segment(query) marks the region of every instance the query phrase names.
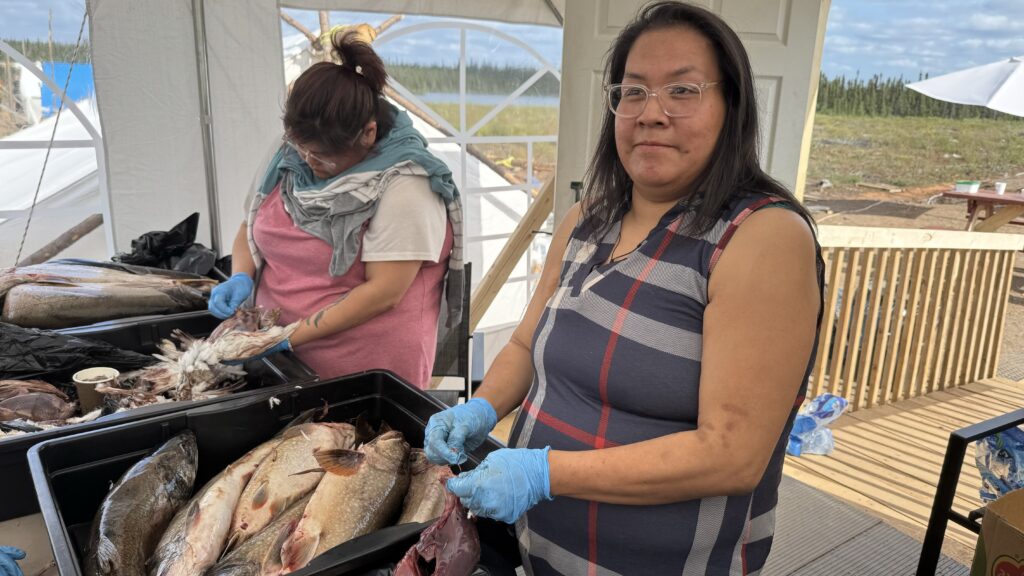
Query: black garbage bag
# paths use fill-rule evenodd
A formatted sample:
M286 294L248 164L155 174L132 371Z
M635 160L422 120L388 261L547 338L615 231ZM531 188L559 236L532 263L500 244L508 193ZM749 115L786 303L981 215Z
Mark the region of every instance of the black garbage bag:
M130 253L123 253L113 256L112 261L128 264L153 267L205 275L211 271L217 259L216 252L200 244L195 242L199 219L199 213L195 212L168 231L150 231L131 241L132 249Z
M172 256L170 259L171 269L176 271L187 272L192 272L206 275L212 270L217 260L217 254L212 250L199 243L195 243L190 246L179 256Z
M81 369L94 366L108 366L124 372L141 368L158 362L155 357L120 349L105 342L95 341L51 331L21 327L12 324L0 323L0 380L39 378L51 383L70 382L73 374Z

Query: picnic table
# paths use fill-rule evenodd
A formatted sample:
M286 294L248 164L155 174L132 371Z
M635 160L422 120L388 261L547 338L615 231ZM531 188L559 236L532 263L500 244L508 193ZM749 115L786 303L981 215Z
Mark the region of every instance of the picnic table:
M942 192L942 196L967 200L968 221L966 227L967 231L994 232L1004 225L1012 222L1019 217L1024 216L1024 194L1018 193L1011 193L997 194L991 191L979 191L974 193L951 191Z

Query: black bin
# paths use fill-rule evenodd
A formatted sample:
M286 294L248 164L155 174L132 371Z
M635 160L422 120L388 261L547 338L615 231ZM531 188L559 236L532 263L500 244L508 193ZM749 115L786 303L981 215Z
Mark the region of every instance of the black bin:
M272 403L270 393L240 398L42 442L28 451L32 477L58 567L62 576L82 575L91 521L110 487L127 469L176 434L188 429L195 433L199 450L199 468L195 485L197 490L234 460L272 436L303 410L327 408L327 421L348 421L362 414L376 427L382 420L403 433L413 447L422 446L424 426L431 415L445 407L442 403L388 372L375 370L277 393ZM319 557L296 575L361 574L397 561L429 524L411 524L387 528L347 542ZM510 574L519 561L515 541L509 526L481 519L478 523L484 547L482 563L490 574ZM488 453L502 446L490 438L471 455L464 469L473 467Z
M0 499L0 522L39 512L26 457L28 449L36 443L77 433L182 410L199 405L209 404L260 393L264 390L280 390L317 381L317 375L290 351L244 364L248 386L226 397L196 402L176 402L148 406L103 417L94 421L0 439L0 473L3 479L4 497ZM206 336L221 322L204 310L170 315L141 317L109 321L57 331L83 338L105 341L120 348L148 354L157 351L157 343L177 328L195 336Z

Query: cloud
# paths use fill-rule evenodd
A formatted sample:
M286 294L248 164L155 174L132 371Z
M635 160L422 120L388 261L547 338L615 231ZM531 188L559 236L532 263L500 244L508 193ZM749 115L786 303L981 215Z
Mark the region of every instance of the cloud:
M78 33L85 10L84 0L0 0L0 38L9 39L44 40L48 38L50 28L49 19L52 11L52 27L54 39L59 42L73 43L78 38ZM83 37L88 38L88 24L83 31Z
M992 30L1010 30L1012 25L1008 17L1002 14L975 14L970 17L968 24L970 28L981 31Z
M1024 37L1012 23L1024 21L1024 2L1015 0L832 0L821 68L826 75L849 75L849 70L858 70L862 78L876 74L914 78L923 72L933 76L1014 55L1024 54Z

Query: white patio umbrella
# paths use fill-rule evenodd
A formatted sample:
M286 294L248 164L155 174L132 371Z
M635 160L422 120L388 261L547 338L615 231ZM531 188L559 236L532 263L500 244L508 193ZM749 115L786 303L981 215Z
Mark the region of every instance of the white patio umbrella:
M1024 56L1019 56L979 66L908 84L907 87L933 98L954 103L984 106L997 111L1024 117Z

